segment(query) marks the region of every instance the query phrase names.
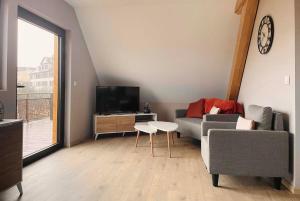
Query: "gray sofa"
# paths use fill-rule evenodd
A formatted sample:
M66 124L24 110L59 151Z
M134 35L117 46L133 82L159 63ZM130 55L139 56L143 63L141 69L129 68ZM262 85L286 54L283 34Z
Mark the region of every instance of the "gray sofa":
M274 178L274 188L280 189L281 183L281 178L288 176L289 152L289 133L284 131L282 114L278 113L273 113L271 108L251 105L246 113L246 118L255 120L257 129L255 130L235 130L236 123L220 122L203 122L202 126L201 149L202 158L207 168L208 172L212 175L213 185L218 186L219 175L222 174L227 175L268 177Z
M178 133L183 136L187 137L191 137L195 139L201 140L201 128L202 122L212 122L216 121L223 122L236 122L239 116L238 114L225 114L209 115L211 114L204 115L203 119L197 118L190 118L186 117L186 113L188 111L185 109L178 109L180 110L176 110L176 112L175 117L176 115L175 121L178 125Z

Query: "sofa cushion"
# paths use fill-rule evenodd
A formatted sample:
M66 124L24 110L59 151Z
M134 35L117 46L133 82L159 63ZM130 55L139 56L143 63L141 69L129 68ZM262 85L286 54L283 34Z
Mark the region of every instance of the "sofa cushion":
M221 113L226 114L232 114L236 112L236 102L232 100L222 100L218 99L220 100L216 100L214 106L218 107L219 109L220 107Z
M209 114L219 114L220 112L220 108L213 106L210 111Z
M202 119L198 118L176 118L175 121L178 125L178 127L177 131L181 133L184 136L188 136L196 139L201 140L201 131Z
M209 113L211 109L214 105L217 100L220 100L216 98L212 98L210 99L206 99L205 102L205 114L208 114Z
M272 116L273 118L272 108L270 107L264 107L256 105L250 105L246 114L246 118L249 119L254 120L256 124L255 126L257 130L271 130L272 126Z
M185 122L195 124L199 124L200 126L203 120L199 118L191 118L185 117L187 118L177 118L177 120Z
M241 114L243 117L244 115L244 109L243 105L236 102L237 101L229 100L224 100L216 98L212 98L210 99L206 99L205 102L205 114L208 114L213 106L220 108L220 114Z
M276 112L274 113L273 114L273 124L272 122L273 127L272 129L276 131L284 131L283 116L283 114L281 113Z
M248 120L242 117L239 117L236 125L236 129L239 130L253 130L255 126L255 122L252 120Z
M196 102L190 103L187 111L186 117L193 118L203 118L204 111L204 107L205 101L204 99L200 99L200 100Z

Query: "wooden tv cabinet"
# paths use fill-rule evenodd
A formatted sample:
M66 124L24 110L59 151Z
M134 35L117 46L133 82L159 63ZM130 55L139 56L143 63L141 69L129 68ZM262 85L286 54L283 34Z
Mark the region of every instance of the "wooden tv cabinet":
M136 122L140 122L157 121L157 114L155 113L151 113L147 114L143 113L138 113L134 114L121 114L103 115L99 115L95 114L94 117L94 129L95 139L96 141L99 135L115 133L123 133L123 135L127 132L135 132L134 126Z

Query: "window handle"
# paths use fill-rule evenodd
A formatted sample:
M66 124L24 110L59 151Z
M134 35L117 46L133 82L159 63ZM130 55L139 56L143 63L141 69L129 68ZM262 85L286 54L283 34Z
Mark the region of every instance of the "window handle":
M26 86L22 85L17 84L17 88L26 88L24 87Z

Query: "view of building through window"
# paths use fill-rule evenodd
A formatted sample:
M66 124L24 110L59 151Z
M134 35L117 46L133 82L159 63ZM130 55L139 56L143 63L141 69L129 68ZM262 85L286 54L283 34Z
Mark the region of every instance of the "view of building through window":
M22 20L18 20L19 35L18 46L18 79L19 93L52 93L53 81L53 76L54 42L55 44L54 34L51 33L42 29Z

